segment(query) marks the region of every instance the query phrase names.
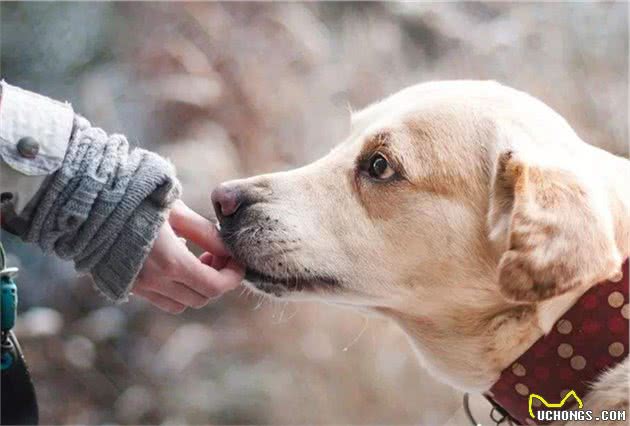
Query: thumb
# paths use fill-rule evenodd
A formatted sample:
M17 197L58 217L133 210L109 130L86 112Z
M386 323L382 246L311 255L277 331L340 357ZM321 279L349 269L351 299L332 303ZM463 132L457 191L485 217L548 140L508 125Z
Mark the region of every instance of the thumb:
M183 201L177 200L172 207L169 218L169 223L178 235L192 242L210 253L220 256L229 256L229 253L222 240L217 229L214 224L188 207Z

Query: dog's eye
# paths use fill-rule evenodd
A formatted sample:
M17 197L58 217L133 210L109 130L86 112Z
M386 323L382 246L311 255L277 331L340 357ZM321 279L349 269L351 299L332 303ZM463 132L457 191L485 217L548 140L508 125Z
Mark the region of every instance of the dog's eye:
M395 173L394 169L390 166L386 158L380 153L376 153L370 158L368 172L370 177L381 180L386 180L393 176Z

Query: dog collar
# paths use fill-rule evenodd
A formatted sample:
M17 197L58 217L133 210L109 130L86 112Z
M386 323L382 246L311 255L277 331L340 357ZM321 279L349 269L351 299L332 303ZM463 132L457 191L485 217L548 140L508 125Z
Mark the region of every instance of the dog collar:
M538 410L559 410L574 409L582 404L580 398L586 395L591 384L595 383L599 375L624 360L628 353L628 343L630 308L628 295L629 279L629 265L627 259L622 267L623 277L619 282L606 281L592 287L556 322L550 332L536 341L530 348L501 373L500 378L485 395L495 407L519 424L544 424L549 423L532 418L531 413L535 415Z

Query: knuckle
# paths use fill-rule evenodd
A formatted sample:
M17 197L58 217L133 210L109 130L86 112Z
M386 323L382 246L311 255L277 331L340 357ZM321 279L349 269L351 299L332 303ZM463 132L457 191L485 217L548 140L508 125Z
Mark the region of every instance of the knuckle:
M179 270L180 266L180 264L179 260L172 256L169 256L169 257L165 259L163 264L162 266L163 270L167 272L168 273L173 273Z

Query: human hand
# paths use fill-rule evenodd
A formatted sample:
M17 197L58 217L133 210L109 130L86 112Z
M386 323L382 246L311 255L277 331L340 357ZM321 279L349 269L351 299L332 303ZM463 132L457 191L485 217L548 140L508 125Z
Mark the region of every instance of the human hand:
M174 203L167 220L160 229L157 238L132 290L133 294L143 297L161 309L174 314L182 313L187 307L200 308L206 305L210 300L239 285L244 275L244 269L232 259L222 242L215 226L209 221L189 208L179 199ZM190 240L206 251L198 258L190 251L180 237Z

